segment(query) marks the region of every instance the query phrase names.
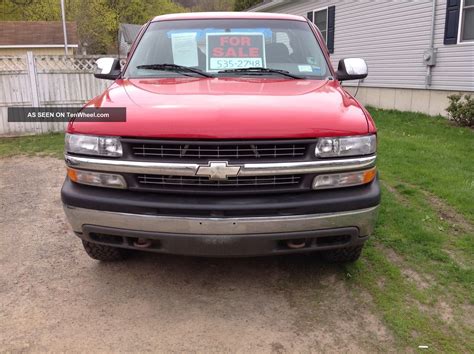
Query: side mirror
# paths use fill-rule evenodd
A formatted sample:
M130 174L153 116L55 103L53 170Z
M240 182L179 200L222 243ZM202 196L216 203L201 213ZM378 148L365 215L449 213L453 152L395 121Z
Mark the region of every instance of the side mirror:
M97 67L94 74L95 77L101 79L115 80L120 75L121 71L120 63L118 59L114 58L99 58L96 62Z
M348 58L339 60L338 69L336 72L337 79L340 81L350 80L363 79L368 76L368 68L366 63L364 59L358 58Z

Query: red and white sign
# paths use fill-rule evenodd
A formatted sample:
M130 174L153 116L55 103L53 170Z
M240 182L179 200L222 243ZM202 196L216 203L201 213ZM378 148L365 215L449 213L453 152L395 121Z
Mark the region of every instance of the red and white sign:
M226 33L208 33L206 37L207 71L216 71L230 69L235 69L253 67L265 67L265 46L264 35L261 33Z

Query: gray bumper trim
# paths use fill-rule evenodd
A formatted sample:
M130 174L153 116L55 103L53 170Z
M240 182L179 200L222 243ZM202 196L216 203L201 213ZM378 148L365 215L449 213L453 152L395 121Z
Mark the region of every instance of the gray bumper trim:
M359 210L330 213L305 215L260 217L217 218L160 216L112 212L78 208L64 205L66 215L74 231L79 233L83 232L83 225L91 225L140 231L197 235L246 235L308 231L349 227L358 227L360 236L367 236L372 233L377 216L378 206Z

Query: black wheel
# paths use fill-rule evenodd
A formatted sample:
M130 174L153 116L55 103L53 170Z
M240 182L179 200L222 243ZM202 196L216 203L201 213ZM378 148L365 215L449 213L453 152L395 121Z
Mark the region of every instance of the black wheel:
M324 251L323 255L326 260L332 262L348 263L357 261L361 254L363 248L363 244L358 246L355 246L337 249L332 250Z
M83 240L82 242L85 250L90 257L96 260L107 262L121 260L125 258L126 254L126 250L114 247L93 243Z

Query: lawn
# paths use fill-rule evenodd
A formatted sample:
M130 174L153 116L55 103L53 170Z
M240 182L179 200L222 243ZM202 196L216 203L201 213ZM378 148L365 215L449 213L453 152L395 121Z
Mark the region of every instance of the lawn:
M433 351L464 352L474 352L474 259L474 130L456 127L441 117L430 117L422 114L370 109L379 130L378 164L383 192L382 205L375 235L369 241L360 261L353 264L340 267L341 274L356 296L360 293L368 294L382 318L394 333L399 347L396 351L416 350L419 345L426 345ZM64 136L59 134L32 137L0 139L0 156L9 156L21 154L35 154L61 156Z
M360 262L345 267L355 290L360 287L368 289L384 319L396 335L401 348L416 348L420 345L427 345L435 351L474 352L474 334L472 318L474 314L474 162L474 132L467 128L459 128L442 118L413 113L370 109L378 128L378 162L383 192L382 205L375 235L370 241Z
M0 157L8 157L18 155L38 155L63 157L64 139L64 134L54 133L41 135L29 136L14 138L0 138Z

